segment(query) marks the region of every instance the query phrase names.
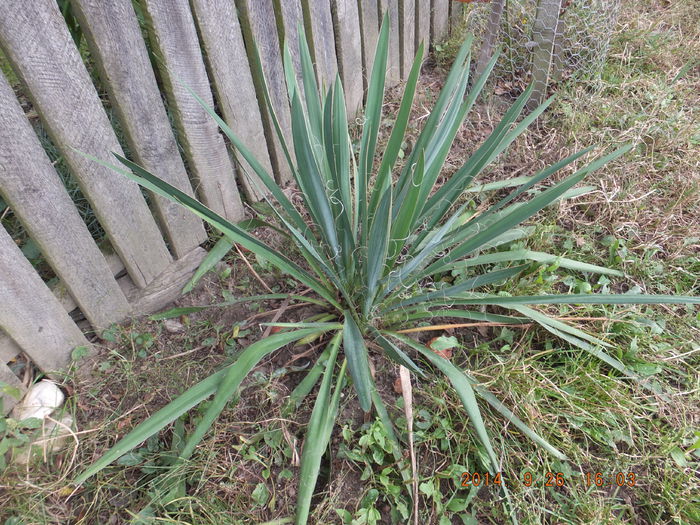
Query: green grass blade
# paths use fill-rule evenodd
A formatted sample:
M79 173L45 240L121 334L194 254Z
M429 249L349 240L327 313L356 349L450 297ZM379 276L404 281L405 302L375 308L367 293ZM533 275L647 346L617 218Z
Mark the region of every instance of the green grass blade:
M449 361L443 358L422 345L403 335L389 332L385 334L397 339L420 353L430 362L444 374L453 386L463 404L480 441L486 451L491 462L490 469L493 474L500 471L500 466L489 437L471 384L463 372Z
M427 293L418 295L402 301L384 310L387 311L404 308L407 306L442 298L446 301L466 291L497 282L514 276L526 269L528 265L521 265L516 267L493 271L470 278L456 285L437 290Z
M343 342L345 355L348 363L348 367L361 408L366 412L370 411L371 405L371 395L372 381L368 358L368 352L361 332L350 311L345 310L345 322L343 332Z
M415 374L425 379L425 374L419 366L395 344L385 337L378 331L374 329L375 336L375 340L382 348L386 352L388 357L398 364L405 367Z
M563 461L568 459L566 455L553 446L533 430L519 418L509 409L494 395L483 387L479 386L476 380L465 374L467 378L472 384L476 393L517 428L527 437L556 458Z
M379 281L384 273L387 260L387 253L389 245L389 237L391 225L392 191L390 186L385 193L375 214L372 219L370 232L368 240L367 257L367 266L366 285L367 287L366 298L363 310L366 316L369 311L377 291Z
M125 175L151 191L182 205L229 237L254 253L258 254L283 271L290 274L315 291L325 299L332 304L337 304L333 294L309 274L295 263L286 258L237 226L228 221L185 193L156 177L136 164L115 153L116 158L134 172L124 170L91 156L86 156L92 160Z
M326 366L327 361L330 355L331 347L329 345L318 358L315 364L306 374L300 383L294 389L289 396L283 407L282 412L283 417L289 417L299 406L317 383Z
M300 466L299 486L297 498L296 523L302 525L307 523L310 506L319 472L321 460L330 440L332 426L327 423L334 410L331 400L331 386L335 364L340 344L342 333L338 332L333 338L329 346L329 355L325 368L325 372L309 422L304 442Z
M79 485L92 476L166 426L208 397L216 392L222 380L229 372L229 368L247 367L253 361L257 362L265 355L289 343L311 334L315 329L309 329L293 332L276 334L253 344L245 350L246 358L242 361L243 355L234 363L208 377L191 388L144 421L138 425L99 459L75 478L74 483Z
M424 179L425 167L425 161L423 152L420 152L418 159L413 169L411 182L405 198L398 210L392 225L391 239L389 253L390 262L389 265L391 267L405 245L410 233L412 232L415 224L415 220L418 215L418 201Z
M191 292L202 277L216 266L228 253L232 248L234 243L224 236L218 240L214 246L208 253L191 278L182 290L182 295Z
M657 295L635 294L605 294L593 293L591 294L559 294L528 296L506 296L486 295L470 297L459 297L446 304L465 305L488 305L499 306L537 304L568 304L573 305L580 304L623 305L646 304L700 304L700 297L694 296Z
M465 269L471 267L480 265L527 260L548 264L555 264L559 267L583 272L619 276L625 275L622 272L596 265L585 263L543 252L539 252L526 249L519 249L493 253L478 256L462 260L447 267L442 271L449 271Z
M385 149L375 182L369 207L371 214L377 207L387 186L391 184L391 176L399 154L409 120L415 94L422 61L422 44L419 53L414 60L413 65L405 86L402 98L392 131Z

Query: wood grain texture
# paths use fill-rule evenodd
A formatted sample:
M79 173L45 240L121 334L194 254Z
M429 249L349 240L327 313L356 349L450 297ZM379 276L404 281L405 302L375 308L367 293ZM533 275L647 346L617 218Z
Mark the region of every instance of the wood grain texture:
M427 56L427 50L430 44L430 30L431 0L415 0L415 49L417 50L421 43L424 43L425 53Z
M194 194L163 104L137 18L130 0L112 0L108 2L97 0L73 0L72 4L108 92L112 105L116 111L135 161L151 172L191 196ZM181 206L165 198L153 195L154 207L161 226L175 255L179 257L188 253L206 239L206 233L200 219Z
M274 0L274 6L277 22L280 47L281 52L284 53L284 44L286 43L290 51L295 69L298 86L302 97L304 94L304 89L301 71L301 57L299 45L299 26L304 26L304 15L301 0ZM312 49L311 44L308 49Z
M247 55L235 6L231 0L192 0L191 3L208 62L210 74L224 119L245 145L268 172L273 174L261 114L261 107L257 98ZM255 201L260 200L267 191L258 177L249 165L241 156L236 155L238 179L247 198Z
M26 393L27 389L20 380L4 362L0 361L0 384L7 384L18 389L23 396ZM0 417L8 414L11 410L19 401L19 400L12 396L0 392L0 399L2 402L3 411L0 412Z
M415 55L415 30L416 26L415 19L415 0L399 0L399 26L400 56L401 66L400 68L402 80L406 80L409 74Z
M0 274L0 304L5 305L0 310L0 326L44 372L59 371L69 363L72 350L78 346L90 346L83 334L38 275L4 228L0 227L0 266L3 270Z
M95 329L101 330L127 316L130 309L107 264L78 213L61 180L48 158L4 76L0 74L0 105L3 109L0 113L0 194L19 219L32 239L36 242L44 256Z
M465 6L462 2L450 1L450 34L452 35L457 33L455 32L460 30L464 19Z
M562 0L540 0L538 6L532 32L532 38L535 43L533 50L531 67L533 88L532 94L526 105L527 109L533 110L543 101L546 95L552 61L552 55L557 29Z
M386 81L387 87L394 85L401 80L400 32L399 7L399 0L380 0L380 14L382 18L387 11L389 13L390 31Z
M338 66L335 43L335 38L330 4L329 0L302 0L306 19L306 26L312 40L316 70L320 86L328 87L335 81L335 77L338 71Z
M27 91L55 143L63 154L84 194L91 204L99 221L107 233L114 248L123 260L135 283L142 288L165 269L172 259L155 222L137 185L112 171L86 158L75 150L83 151L106 161L115 161L111 152L122 152L114 132L83 63L54 0L37 0L32 2L12 2L5 5L0 20L0 43L14 70L27 87Z
M336 35L336 48L338 56L340 74L345 96L345 100L348 117L352 118L358 114L362 106L363 94L362 67L362 52L359 14L357 0L332 0L332 10Z
M370 76L372 71L379 34L381 20L379 18L379 0L360 0L360 26L362 38L362 46L364 74L364 90L368 89Z
M502 16L506 0L492 0L491 7L479 54L477 65L475 78L480 78L493 55L495 44L500 33L501 21Z
M270 99L280 125L282 135L289 146L293 161L293 151L291 137L291 117L289 104L274 10L273 0L236 0L242 30L250 59L254 44L257 48L261 59L263 72L269 91ZM276 180L283 185L292 180L291 171L268 112L264 112L266 133ZM253 77L259 99L263 99L262 80L253 70Z
M128 278L119 279L119 284L131 303L134 316L147 315L162 309L180 297L183 288L190 279L207 254L206 250L198 247L182 258L176 261L157 279L144 289L136 288Z
M144 0L143 5L149 28L153 49L158 58L160 72L190 168L196 182L196 191L205 205L232 221L242 220L244 214L241 200L236 183L232 163L223 139L216 123L187 90L185 85L190 87L210 107L215 106L189 3L183 1L173 2L166 0Z
M450 0L432 0L431 27L431 36L433 44L438 43L448 36L449 24L449 6Z

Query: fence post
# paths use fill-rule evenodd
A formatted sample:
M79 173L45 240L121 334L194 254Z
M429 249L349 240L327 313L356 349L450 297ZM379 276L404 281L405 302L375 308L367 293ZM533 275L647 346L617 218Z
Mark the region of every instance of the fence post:
M531 65L533 89L532 94L526 106L530 110L536 108L542 101L546 93L552 61L553 50L562 0L540 0L537 9L536 19L533 28L532 41L534 45L533 50L533 56Z

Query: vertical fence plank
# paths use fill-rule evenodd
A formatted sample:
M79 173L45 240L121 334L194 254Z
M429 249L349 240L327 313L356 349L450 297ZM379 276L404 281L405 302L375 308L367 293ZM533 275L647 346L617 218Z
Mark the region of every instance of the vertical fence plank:
M449 25L449 4L450 0L432 0L431 32L433 44L438 43L442 40L447 37Z
M333 25L329 0L302 0L306 23L307 31L312 42L317 75L319 79L319 84L328 87L334 82L338 70Z
M364 88L367 89L369 84L369 79L371 75L378 38L381 20L378 19L379 7L379 0L360 0L360 27L362 39L362 46L364 73Z
M86 158L75 150L79 150L114 163L112 152L122 153L120 146L83 63L54 0L37 0L32 2L15 2L5 5L0 20L0 44L18 76L22 79L38 111L56 144L60 149L115 249L122 259L134 283L142 288L163 271L172 260L156 224L137 185L112 171Z
M301 71L301 64L299 44L299 25L304 25L304 18L302 6L300 0L275 0L275 11L277 18L278 31L280 47L281 52L283 52L285 41L291 54L300 91L303 96L304 89ZM311 44L308 48L312 49Z
M99 331L127 316L130 308L107 264L78 213L64 186L41 146L4 76L0 74L0 107L4 108L0 114L0 194L20 220L31 237L38 245L47 260L68 290L94 328Z
M113 0L109 2L98 2L94 0L74 0L73 5L113 105L116 110L130 149L136 161L150 171L188 194L194 194L178 149L158 88L138 22L130 0ZM184 256L206 239L206 233L200 219L176 203L159 196L154 197L154 206L160 220L160 224L176 256Z
M235 222L243 218L243 207L234 176L233 167L222 137L215 122L186 89L186 84L209 105L213 107L213 98L191 12L187 2L172 2L165 0L144 0L143 5L148 21L154 50L157 55L167 97L170 103L190 167L193 172L200 198L210 208Z
M6 332L31 358L43 371L57 371L69 363L72 350L77 346L89 346L88 341L35 271L3 227L0 227L0 266L3 270L0 274L0 304L4 305L0 310L0 325Z
M415 51L414 47L415 41L415 30L416 26L415 15L415 0L399 0L398 13L399 11L400 56L401 66L400 68L402 81L408 78L415 55Z
M295 155L291 148L291 117L286 85L272 0L237 0L241 25L250 57L253 45L257 46L261 61L266 83L270 92L270 98L280 125L282 134L290 148L290 155ZM267 137L274 139L267 144L270 148L272 160L278 182L285 184L291 180L291 172L273 125L269 119L269 115L265 111ZM258 96L262 101L262 79L257 78L254 70L253 77L257 90Z
M535 43L533 50L532 63L533 89L531 97L526 106L530 110L536 108L542 101L546 94L552 60L552 55L562 1L563 0L540 0L537 7L536 17L532 32L532 39Z
M192 0L192 6L206 53L210 71L224 119L261 164L272 176L272 168L261 116L260 105L256 95L248 59L235 7L231 0ZM250 200L260 200L267 191L258 177L244 159L237 155L239 181Z
M357 115L362 105L363 95L362 68L362 55L358 7L357 0L333 0L332 3L336 29L336 36L339 67L344 90L348 117L352 118Z
M465 8L463 3L459 2L452 0L454 1L450 1L450 34L452 35L459 30L461 26L464 19L464 14Z
M492 57L496 41L500 32L501 20L506 0L493 0L491 4L491 9L482 42L476 70L476 78L479 78L483 73L488 63Z
M4 362L0 361L0 383L4 383L9 385L12 387L17 388L22 396L26 393L26 388L20 380ZM0 411L0 417L7 414L17 404L18 400L14 397L0 391L0 399L2 402L3 411Z
M382 18L388 11L390 26L389 48L387 68L387 85L391 86L399 82L401 78L400 34L399 8L398 4L399 0L381 0L380 11Z
M431 4L431 0L415 0L415 10L416 14L415 19L415 49L417 50L421 43L424 43L426 55L430 42L430 26Z

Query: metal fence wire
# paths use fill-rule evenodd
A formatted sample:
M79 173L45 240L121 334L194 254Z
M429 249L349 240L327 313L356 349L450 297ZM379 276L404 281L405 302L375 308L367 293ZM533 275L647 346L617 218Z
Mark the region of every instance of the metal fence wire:
M535 83L534 93L529 106L533 106L544 98L550 88L567 79L586 80L597 78L603 67L620 8L620 0L492 0L488 1L473 1L464 4L464 19L466 30L474 34L474 55L477 59L477 72L483 70L494 50L501 47L502 53L496 64L490 80L494 93L509 98L516 98L531 81Z

